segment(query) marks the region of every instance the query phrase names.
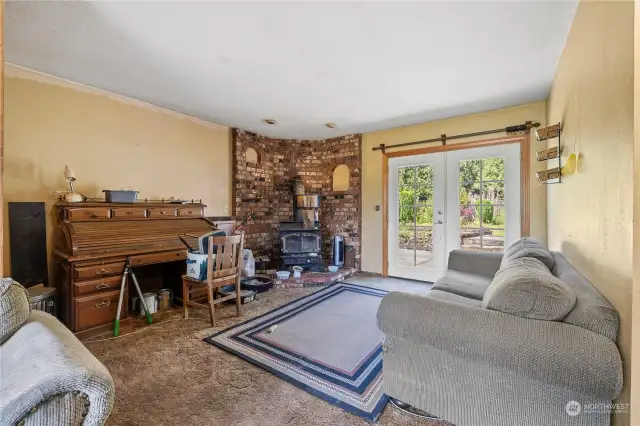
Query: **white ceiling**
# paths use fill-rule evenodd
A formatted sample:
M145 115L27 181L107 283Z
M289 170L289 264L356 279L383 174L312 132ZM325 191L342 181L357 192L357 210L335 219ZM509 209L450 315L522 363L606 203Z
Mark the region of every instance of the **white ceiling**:
M220 124L254 131L273 137L319 139L352 133L366 132L522 104L546 99L573 16L577 1L439 2L256 2L112 1L108 2L6 1L5 60L14 64L140 100ZM279 123L273 127L260 121L265 118L274 118ZM335 130L324 127L327 121L337 123Z

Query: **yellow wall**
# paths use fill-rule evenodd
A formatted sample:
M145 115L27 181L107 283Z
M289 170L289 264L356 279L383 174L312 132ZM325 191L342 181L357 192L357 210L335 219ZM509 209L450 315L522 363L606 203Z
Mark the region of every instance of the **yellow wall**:
M545 102L539 102L533 104L476 114L371 133L363 134L362 223L362 269L369 272L382 273L382 211L375 211L375 205L382 205L382 154L378 151L372 151L373 147L382 144L393 144L434 138L444 134L452 135L522 124L526 121L538 121L545 125ZM546 233L545 186L537 184L533 178L530 189L531 221L531 235L545 241ZM531 149L531 168L535 171L538 165L534 153L542 148L532 136ZM475 139L483 139L501 136L497 134ZM460 139L449 143L460 143L471 139ZM406 149L414 149L415 145Z
M633 188L633 18L633 2L580 2L558 67L547 104L549 123L563 122L564 157L577 145L581 155L578 174L567 176L562 184L550 186L547 191L547 219L549 248L563 252L569 262L581 272L619 311L621 322L619 344L625 367L625 388L618 402L627 403L629 397L632 276ZM620 415L616 424L629 424L628 416Z
M47 201L47 229L50 236L54 226L52 211L53 200L48 197L51 192L68 188L63 175L65 165L69 165L75 172L77 178L76 191L91 197L101 197L103 189L118 189L129 186L139 191L139 196L154 199L173 196L188 199L202 199L208 206L205 214L223 216L225 206L230 206L231 164L231 136L228 128L196 120L146 104L23 70L12 70L9 66L5 78L5 118L4 201ZM5 259L4 276L10 276L8 233L5 233Z

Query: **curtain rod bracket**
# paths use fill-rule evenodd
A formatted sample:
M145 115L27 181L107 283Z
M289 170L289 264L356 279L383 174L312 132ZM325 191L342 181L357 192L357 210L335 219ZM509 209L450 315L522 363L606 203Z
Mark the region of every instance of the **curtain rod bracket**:
M447 138L446 134L441 134L441 139L443 147L444 146L446 146L446 142Z
M385 146L385 144L381 144L380 143L379 148L382 152L383 153L387 152L386 151Z

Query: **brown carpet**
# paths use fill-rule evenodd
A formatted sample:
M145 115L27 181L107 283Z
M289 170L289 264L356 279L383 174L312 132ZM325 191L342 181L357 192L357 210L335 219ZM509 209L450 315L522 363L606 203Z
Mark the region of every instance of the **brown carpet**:
M229 305L217 312L216 328L212 328L208 320L208 312L196 309L190 310L197 319L183 320L179 317L131 335L111 340L84 343L110 371L116 384L115 405L107 424L120 426L157 425L367 425L364 420L326 402L233 355L206 343L201 339L227 327L273 309L278 306L311 293L319 289L278 289L260 295L256 301L243 306L243 317L235 317L235 306ZM424 426L445 426L445 422L423 420L404 413L389 405L380 418L379 425Z

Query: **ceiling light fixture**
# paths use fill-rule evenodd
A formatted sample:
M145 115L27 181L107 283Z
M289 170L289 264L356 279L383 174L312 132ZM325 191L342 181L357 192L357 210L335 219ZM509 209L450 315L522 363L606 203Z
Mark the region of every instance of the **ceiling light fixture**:
M266 119L262 120L263 122L271 125L275 125L276 124L276 120L272 119Z
M336 127L336 124L332 123L326 123L325 126L332 129Z

